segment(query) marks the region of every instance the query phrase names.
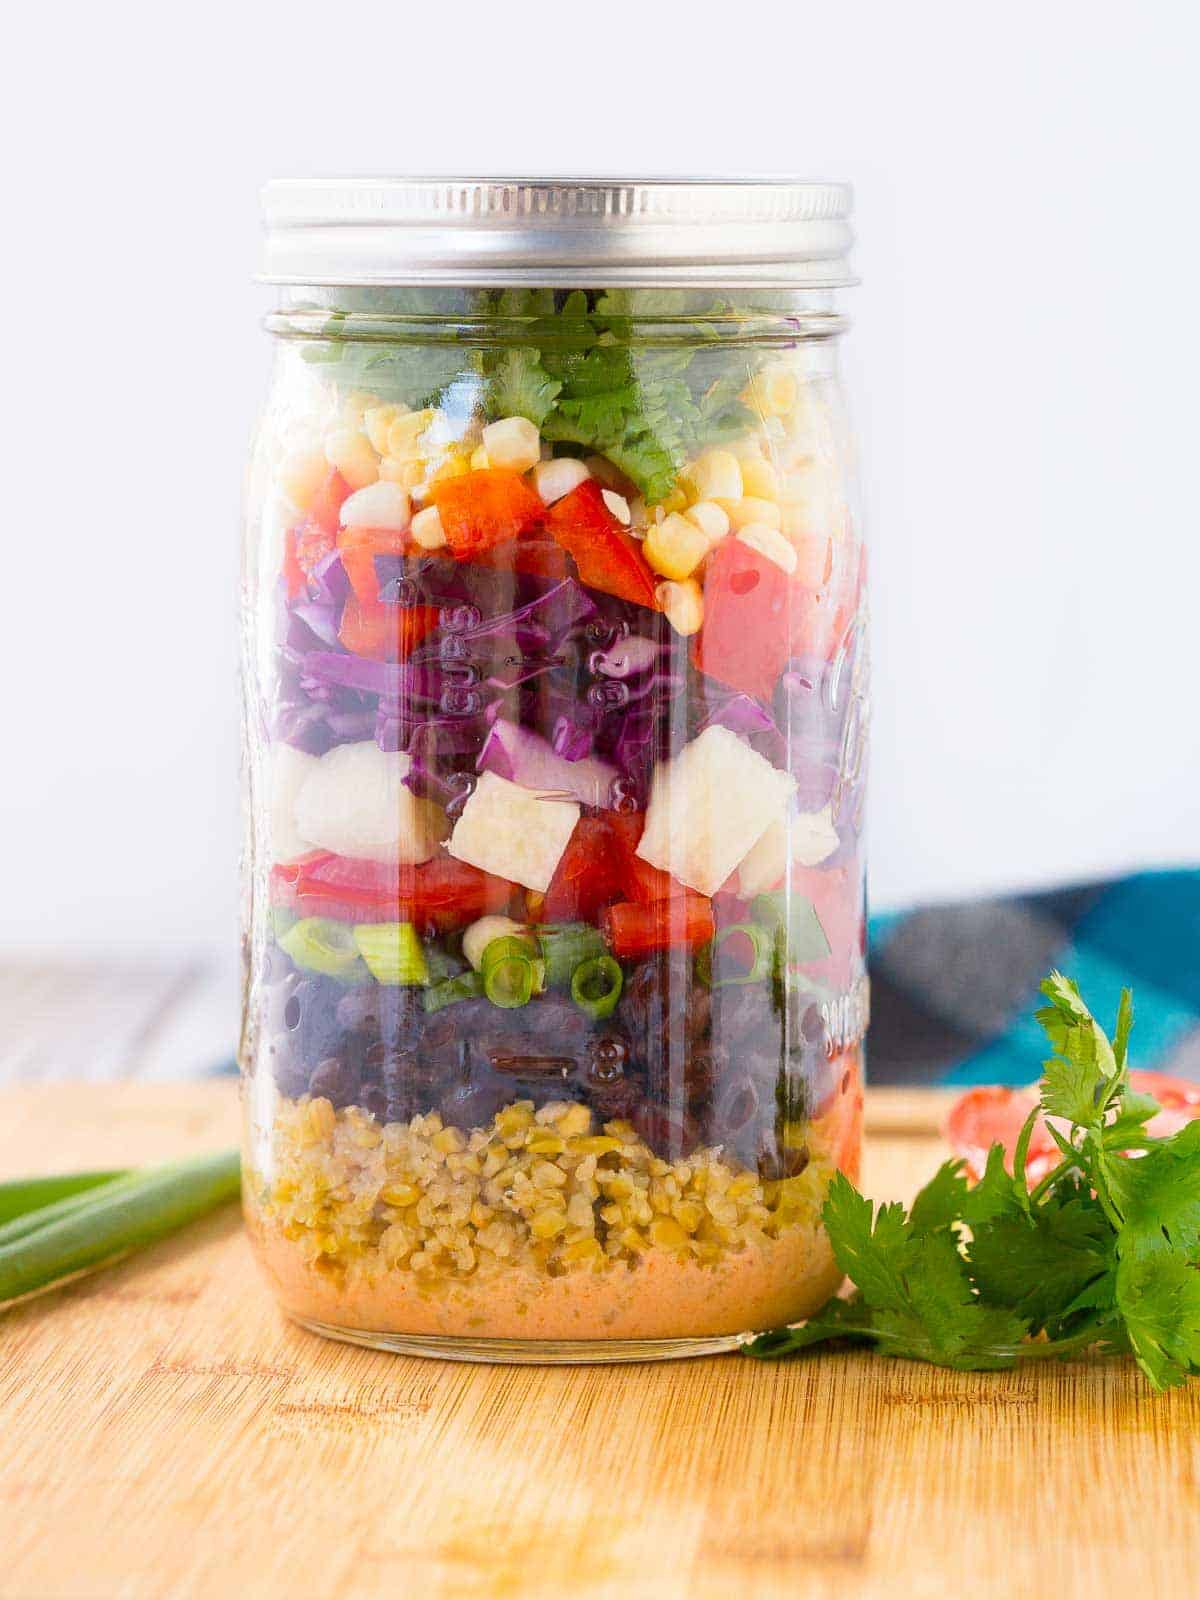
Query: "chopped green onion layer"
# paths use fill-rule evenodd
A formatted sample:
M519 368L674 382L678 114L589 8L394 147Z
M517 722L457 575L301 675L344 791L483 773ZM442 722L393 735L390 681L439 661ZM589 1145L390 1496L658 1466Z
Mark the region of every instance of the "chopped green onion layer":
M568 987L577 968L585 961L606 954L606 947L599 930L591 925L581 923L538 928L536 935L545 965L546 983L548 987Z
M607 1018L615 1009L623 988L623 973L617 961L607 954L587 959L577 967L571 979L571 996L576 1005L595 1021Z
M830 954L830 945L812 901L804 896L785 889L757 896L751 903L751 912L756 920L777 930L782 965L799 965L823 959Z
M484 993L484 982L482 974L474 971L468 971L435 984L424 992L424 1007L427 1012L435 1012L449 1005L465 1000L482 997Z
M537 975L534 962L523 956L508 956L492 962L483 975L485 993L490 1001L496 1006L507 1009L523 1006L531 999L537 985Z
M74 1198L100 1185L128 1175L125 1170L95 1171L13 1181L0 1184L0 1228L12 1220L66 1199Z
M326 918L312 917L296 921L278 940L279 945L297 966L345 981L366 978L366 968L360 956L353 929L345 924Z
M498 1007L512 1009L526 1004L535 993L539 993L545 988L545 964L537 954L537 942L530 936L504 935L490 941L483 953L481 968L486 996Z
M132 1174L95 1187L90 1193L67 1197L40 1213L43 1220L16 1239L0 1240L0 1303L16 1299L154 1242L239 1193L240 1161L236 1149ZM72 1210L58 1210L75 1202Z
M756 923L740 923L723 927L698 954L696 964L697 977L711 988L760 982L771 977L775 967L777 933L774 928Z
M387 985L426 985L429 981L429 971L422 945L413 924L405 922L356 925L353 930L354 941L368 968L379 983Z

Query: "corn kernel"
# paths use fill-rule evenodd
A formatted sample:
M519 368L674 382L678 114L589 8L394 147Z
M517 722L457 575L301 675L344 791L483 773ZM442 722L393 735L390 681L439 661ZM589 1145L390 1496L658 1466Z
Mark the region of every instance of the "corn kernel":
M771 501L777 500L779 492L778 474L772 464L762 457L742 461L743 492L745 496Z
M480 444L471 454L469 461L471 470L486 470L493 464L486 448Z
M340 512L340 523L346 527L363 527L400 532L408 527L410 519L410 505L408 493L398 484L384 481L374 483L353 493L343 502Z
M584 461L566 457L542 461L533 468L533 480L535 488L544 504L553 504L589 479L591 475Z
M777 367L757 374L746 392L746 398L751 407L765 417L783 415L794 409L798 396L798 387L796 377L785 369Z
M686 510L691 500L698 497L694 494L689 495L685 488L677 484L675 488L652 508L657 520L662 520L662 517L676 511L681 512Z
M447 457L435 470L430 481L435 482L443 481L468 475L472 467L472 462L462 455L454 454Z
M730 529L730 521L726 512L714 501L699 501L684 513L686 519L694 523L705 535L710 548L726 536Z
M683 1229L689 1234L694 1233L701 1224L704 1215L702 1207L694 1201L677 1201L672 1208L673 1215Z
M380 461L379 476L381 481L398 483L407 489L410 488L409 475L413 462L411 458L387 455Z
M443 547L447 541L437 506L429 506L416 514L412 519L410 530L413 540L423 549L431 550Z
M380 1192L380 1199L387 1205L399 1208L405 1208L415 1203L419 1197L419 1190L411 1184L402 1182L385 1185Z
M704 610L702 591L698 583L691 578L679 583L669 582L658 585L655 591L656 603L667 619L674 631L685 638L699 632L703 622Z
M713 450L703 453L688 469L685 476L685 485L694 491L693 499L740 500L744 494L741 466L736 457L727 450Z
M323 453L316 452L291 457L283 463L279 474L280 487L292 504L301 512L307 512L329 475L329 463Z
M433 1149L443 1154L460 1151L465 1148L466 1142L465 1136L459 1129L452 1127L441 1129L430 1141Z
M382 456L387 455L389 431L392 423L407 412L407 407L402 404L386 404L378 406L368 407L363 413L363 423L368 437L374 449Z
M524 472L536 466L541 459L540 448L541 442L538 428L525 417L511 416L484 427L482 434L483 445L493 466Z
M732 528L736 531L752 523L758 523L777 528L781 526L781 514L779 506L774 502L752 497L744 497L736 501L722 501L721 505L728 516Z
M625 497L613 490L605 488L601 491L604 504L611 514L624 527L630 527L632 517L629 502Z
M390 424L387 431L387 455L408 456L418 453L418 440L432 422L434 414L431 410L404 413L396 417Z
M567 1225L565 1212L550 1208L536 1212L529 1220L529 1230L535 1239L549 1239L564 1231Z
M737 537L739 541L758 552L790 575L795 572L798 562L797 554L792 544L776 529L761 523L752 523L739 530Z
M689 577L708 552L709 540L699 527L678 513L672 513L660 524L655 524L648 529L643 545L644 555L652 568L668 579L681 581Z
M325 439L325 452L327 461L335 467L352 490L361 489L377 481L379 474L379 459L366 436L356 430L343 428L332 431Z

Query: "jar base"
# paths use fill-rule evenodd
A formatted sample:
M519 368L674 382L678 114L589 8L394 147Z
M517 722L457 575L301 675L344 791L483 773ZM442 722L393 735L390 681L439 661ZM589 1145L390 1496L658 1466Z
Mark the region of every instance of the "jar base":
M723 1354L734 1351L754 1336L748 1332L692 1338L585 1340L549 1340L451 1337L439 1335L413 1335L344 1327L289 1313L290 1320L305 1330L328 1339L407 1356L494 1365L590 1365L675 1360Z

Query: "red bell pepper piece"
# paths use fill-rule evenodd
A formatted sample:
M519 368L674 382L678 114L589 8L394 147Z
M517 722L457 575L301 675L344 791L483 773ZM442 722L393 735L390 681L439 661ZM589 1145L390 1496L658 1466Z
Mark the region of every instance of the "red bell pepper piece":
M391 530L356 527L340 528L336 538L336 546L342 558L342 563L354 592L363 603L369 605L379 600L379 585L375 562L376 554L401 555L405 544L405 534Z
M715 932L711 903L707 898L687 891L682 895L647 906L626 901L606 907L601 914L601 929L615 956L622 959L637 959L662 948L683 946L694 947L710 940Z
M818 587L807 587L793 579L791 591L791 609L790 626L792 655L810 656L829 661L837 654L856 616L866 573L866 547L857 550L843 545L831 545L830 561L823 580Z
M792 649L789 633L789 582L781 567L735 537L722 541L710 557L704 575L704 622L693 641L692 660L697 669L733 688L768 701Z
M625 889L629 898L641 905L650 905L686 894L686 887L664 870L653 866L641 858L631 854L627 869Z
M306 575L299 562L298 549L300 530L292 527L285 532L282 571L288 601L293 601L306 592Z
M514 897L515 885L448 856L439 856L419 866L378 863L315 850L297 861L273 866L270 875L270 903L293 911L299 917L322 916L350 923L367 923L401 920L414 922L424 931L446 932L462 926L487 913L509 911Z
M607 817L584 817L579 819L555 871L541 909L541 919L550 922L595 921L602 907L624 893L625 854L617 846Z
M655 590L659 580L647 562L637 541L625 530L603 502L601 484L589 479L546 509L546 525L556 541L573 557L583 585L656 610Z
M353 654L380 661L403 661L437 627L439 608L429 606L407 607L377 601L368 603L353 593L347 597L343 608L338 636L343 646Z
M553 581L561 580L569 574L566 553L554 540L541 536L535 528L530 534L476 552L471 558L473 564Z
M491 547L517 538L540 521L545 509L540 498L516 471L500 468L487 468L435 482L430 488L430 498L438 510L450 552L457 560L471 560Z
M309 519L320 527L332 538L336 536L339 528L341 506L350 493L350 486L336 470L332 469L313 500L308 511Z
M322 560L335 549L335 537L319 523L309 518L294 531L292 550L295 564L305 580ZM285 573L287 569L287 557L285 553Z

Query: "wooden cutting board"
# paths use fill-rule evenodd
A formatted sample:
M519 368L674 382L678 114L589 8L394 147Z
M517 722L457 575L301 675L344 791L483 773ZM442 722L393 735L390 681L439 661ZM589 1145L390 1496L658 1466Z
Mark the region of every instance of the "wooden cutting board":
M0 1317L0 1596L7 1600L59 1597L438 1597L706 1600L710 1597L896 1597L1188 1597L1200 1594L1200 1387L1155 1399L1129 1364L1040 1365L1013 1375L957 1375L867 1356L825 1355L774 1366L738 1357L628 1368L522 1369L446 1365L331 1345L285 1324L261 1285L232 1207L150 1252ZM236 1140L236 1089L229 1081L182 1086L58 1086L0 1094L0 1174L167 1158ZM876 1093L870 1105L867 1187L882 1198L906 1196L940 1159L941 1096Z

